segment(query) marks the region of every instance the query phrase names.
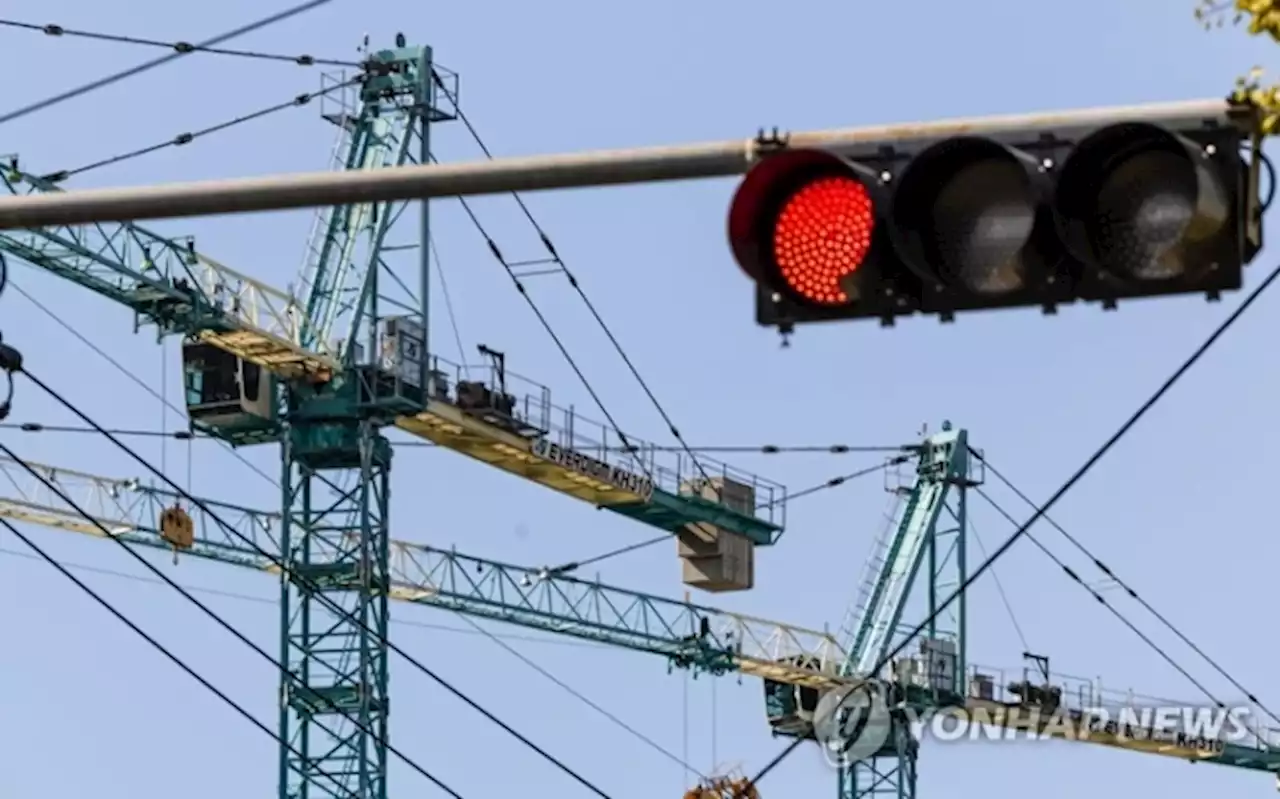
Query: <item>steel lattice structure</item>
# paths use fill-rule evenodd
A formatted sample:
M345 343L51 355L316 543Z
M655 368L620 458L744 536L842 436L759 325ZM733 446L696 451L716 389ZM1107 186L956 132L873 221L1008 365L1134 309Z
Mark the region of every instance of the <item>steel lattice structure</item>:
M683 668L764 678L767 717L778 735L812 739L817 701L828 691L879 685L899 708L985 711L1002 726L1017 727L1030 699L1009 689L1057 687L1062 707L1075 711L1134 700L1053 679L995 680L966 662L966 607L961 599L953 625L933 624L922 631L919 652L882 666L914 619L931 617L942 597L968 575L966 492L980 482L966 431L948 426L916 447L914 468L901 485L891 522L868 563L863 592L836 636L391 538L389 477L393 451L382 430L392 426L522 478L673 534L768 547L783 533L786 492L781 486L723 465L666 452L553 404L549 389L507 372L501 360L464 370L431 353L427 314L427 202L414 215L422 246L401 262L385 242L410 209L404 202L342 205L319 214L295 294L279 291L217 262L188 240L172 239L131 223L0 231L0 251L126 307L163 334L183 336L185 389L193 427L239 446L274 445L281 449L281 506L269 512L206 499L196 503L140 483L36 464L37 472L75 498L110 535L130 543L277 574L283 579L280 654L283 663L279 792L281 799L387 799L387 602L400 600L659 655ZM371 54L352 101L326 117L341 131L334 160L344 170L369 170L430 161L431 126L452 119L450 80L426 47L398 47ZM840 768L840 799L885 795L915 797L918 743L896 715L891 733L877 752ZM1266 741L1142 740L1102 730L1091 743L1273 773L1280 772L1280 754ZM24 490L0 502L0 516L90 535L101 530L24 470L1 464ZM53 192L57 187L15 163L2 175L13 194ZM751 502L734 501L727 486L741 487Z

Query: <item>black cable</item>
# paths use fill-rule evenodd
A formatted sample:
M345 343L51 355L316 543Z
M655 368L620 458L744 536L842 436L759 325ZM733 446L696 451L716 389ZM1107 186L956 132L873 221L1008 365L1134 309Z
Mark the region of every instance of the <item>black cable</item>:
M840 476L835 477L793 493L789 493L778 499L760 505L758 509L769 507L780 504L788 505L797 499L812 495L821 491L836 488L853 479L882 471L890 467L910 460L910 456L903 455L887 460L883 463Z
M290 63L302 66L316 66L361 67L359 63L336 59L319 58L306 54L294 56L266 52L205 46L183 41L167 42L129 35L108 34L103 32L72 29L56 24L37 24L5 19L0 19L0 26L14 28L43 33L47 36L80 38L117 43L168 49L179 55L186 55L195 53L230 56Z
M44 432L59 433L82 433L98 435L97 431L90 427L59 425L47 425L40 423L6 423L0 423L0 429L17 431L29 433ZM111 429L112 434L131 437L156 437L171 438L177 440L191 440L197 438L208 438L212 441L213 437L187 430L181 430L169 432L150 430L122 429Z
M586 294L576 276L569 270L544 229L532 214L528 206L518 192L510 193L523 214L539 237L550 257L549 262L557 267L580 298L666 425L669 432L689 457L706 485L715 488L718 502L723 500L721 487L715 487L706 470L686 441L670 416L598 310ZM437 87L449 97L457 116L487 159L492 160L494 156L448 89L439 75L433 72L432 77ZM481 228L480 233L486 238L493 253L506 265L493 241ZM475 224L480 224L468 207L467 212ZM466 199L458 197L459 201L466 207Z
M186 415L187 411L170 401L166 395L154 388L87 336L82 333L43 303L26 291L19 284L14 284L13 289L47 317L134 384L160 402L161 406L181 416ZM278 479L269 474L250 460L236 447L223 439L213 438L223 450L272 486L280 488Z
M298 574L279 556L264 549L255 541L224 520L201 499L191 494L119 439L111 434L58 392L24 369L22 374L86 424L94 428L104 437L192 505L198 508L227 533L251 548L279 569L280 573L315 591L315 599L333 613L366 632L458 699L479 713L564 773L603 799L611 797L573 769L517 731L396 644L382 635L336 603L322 588L309 578ZM6 449L0 443L0 451Z
M810 445L787 446L786 445L760 445L716 446L695 446L691 445L678 447L662 446L651 446L646 449L661 452L680 452L688 449L700 453L735 454L762 454L766 455L787 453L836 454L878 453L901 452L918 448L918 445L884 446L864 446L835 444L822 446Z
M60 573L101 606L170 661L229 706L250 723L297 756L302 757L301 753L228 695L210 682L189 665L134 622L107 600L91 588L61 563L46 552L8 520L0 517L0 524L21 541L41 559ZM317 773L327 778L354 799L357 795L342 784L336 777L317 768ZM108 537L118 541L113 535Z
M665 532L663 535L611 550L601 554L579 561L570 561L554 567L548 567L542 570L539 576L557 576L569 574L585 566L595 564L615 557L642 549L671 540L673 535Z
M763 445L759 446L691 446L693 452L704 453L803 454L849 454L903 451L911 446L889 447L864 447L841 445L815 446L791 446ZM167 431L135 429L108 429L112 434L129 437L162 437L185 441L195 439L219 440L214 436L194 430ZM57 433L80 433L97 435L98 431L91 427L70 425L53 425L35 422L0 423L0 428L30 433L44 432ZM397 440L391 442L393 446L439 448L434 442L418 440ZM674 447L651 447L659 451L675 452L684 450ZM627 452L623 447L606 448L613 452ZM847 475L844 480L858 475ZM799 492L791 497L799 496Z
M1044 521L1061 535L1094 564L1097 569L1169 630L1184 644L1254 704L1276 722L1280 724L1280 717L1260 701L1256 694L1249 690L1167 618L1157 610L1129 584L1123 580L1106 564L1052 518L1045 516ZM982 455L978 455L985 468L1021 500L1031 504L1027 496L999 471ZM1004 513L1003 509L997 508L998 512Z
M177 592L230 634L273 665L285 677L292 676L287 666L272 656L219 615L187 589L172 579L123 539L114 535L100 522L83 508L54 482L46 477L4 444L0 442L0 451L34 477L79 515L99 529L103 535L119 544L128 554L156 577ZM455 799L463 798L410 758L351 716L344 714L345 718L361 731L372 737L403 762ZM336 738L342 737L312 717L311 721ZM34 382L40 385L29 373L24 373Z
M1279 264L1264 279L1214 331L1108 439L1042 505L1036 506L1035 512L922 621L871 669L870 675L880 674L883 668L907 648L916 637L931 624L1001 557L1009 551L1045 513L1078 483L1172 388L1235 323L1280 276ZM754 786L792 753L805 739L797 738L761 769L756 775L734 793L733 799L744 799L745 791Z
M1035 537L1028 534L1025 538L1062 570L1067 577L1086 591L1159 656L1200 691L1218 708L1225 708L1225 704L1218 699L1214 694L1120 611L1106 600L1098 591L1089 585L1071 568ZM1017 525L1017 520L984 491L980 488L975 488L976 493L990 505L995 511L1012 524Z
M655 477L640 456L641 450L632 444L604 403L602 399L582 370L533 298L515 272L513 264L507 261L470 206L463 197L458 199L462 207L474 226L484 239L491 253L508 274L519 294L523 298L566 362L582 384L592 400L619 439L628 454L634 455L636 464L650 480L656 481Z
M275 114L284 110L305 106L315 99L362 82L365 76L360 76L335 84L314 93L303 93L286 102L276 104L196 131L180 133L168 140L74 168L45 175L42 179L51 183L59 183L71 177L104 167L117 164L172 147L180 147L191 143L197 139Z
M185 52L176 52L99 79L0 116L0 124L6 123L105 87L164 65L189 54ZM286 10L212 38L194 46L195 50L212 47L224 42L258 30L326 4L333 0L309 0Z

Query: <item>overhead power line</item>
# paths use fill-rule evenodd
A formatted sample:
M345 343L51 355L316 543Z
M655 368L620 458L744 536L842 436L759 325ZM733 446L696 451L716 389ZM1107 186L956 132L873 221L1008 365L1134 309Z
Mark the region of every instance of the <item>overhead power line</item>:
M1102 605L1154 652L1202 693L1216 706L1221 707L1225 706L1215 695L1167 652L1139 628L1118 609L1107 601L1097 590L1089 585L1070 567L1035 537L1028 534L1025 538L1047 557L1073 582L1089 593L1095 601ZM999 514L1013 525L1018 525L1017 520L986 492L976 487L975 492Z
M597 391L535 300L531 296L516 271L516 265L507 261L469 204L459 198L462 208L487 245L491 253L506 272L521 297L533 313L541 326L550 338L564 360L586 391L597 409L604 417L610 428L618 438L626 452L638 454L640 449L632 444L629 436L625 434ZM650 480L654 480L654 476L646 463L637 456L636 464Z
M175 404L162 392L158 391L105 350L16 283L10 287L56 324L66 331L100 358L145 392L160 402L163 407L185 418L187 411ZM266 472L251 461L239 450L226 441L215 439L222 449L250 470L276 488L280 488L279 480ZM97 429L87 428L97 434Z
M309 0L303 3L194 45L190 52L175 52L131 68L115 73L10 112L0 115L0 125L86 94L159 67L190 54L212 47L293 17L327 4L333 0Z
M537 220L519 193L513 191L511 195L525 218L535 231L549 256L546 262L563 274L570 285L581 300L667 427L669 433L678 443L682 451L689 456L704 483L716 491L717 499L722 501L722 487L715 486L707 472L663 405L659 400L617 337L583 289L575 274L570 271L545 230ZM458 118L487 159L493 160L493 155L468 117L439 75L433 71L432 78L438 89L450 97ZM494 256L502 263L522 294L526 292L520 281L493 241L484 230L463 197L459 201L488 244Z
M331 612L372 636L438 685L506 732L559 770L602 799L613 799L609 795L562 761L516 730L401 647L340 606L307 576L297 574L280 556L264 549L253 539L241 532L210 508L202 499L191 494L131 448L98 424L74 404L25 368L21 373L29 380L84 423L92 427L137 463L202 512L227 533L256 552L294 580L315 590L315 599ZM67 497L63 497L82 517L91 518ZM14 459L20 460L1 443L0 450ZM402 755L397 756L413 768L413 761ZM184 592L190 601L202 607L197 599ZM423 769L419 772L434 782L434 778ZM384 742L389 752L396 753L390 745ZM239 637L241 633L230 627L231 632ZM35 470L29 469L34 476L41 477ZM256 645L246 639L247 644L257 649Z
M77 503L73 498L4 444L0 442L0 451L35 478L77 514L96 527L106 537L118 543L131 557L168 586L176 591L221 627L275 667L284 676L290 675L289 668L267 652L189 591L167 575L123 539L113 535L105 526ZM409 757L380 737L377 732L348 715L346 719L355 727L376 740L405 764L456 799L462 797ZM310 719L335 737L339 734L314 718ZM36 379L27 373L28 378L43 387ZM70 576L70 572L60 568L64 574ZM76 578L77 585L83 584Z
M1221 338L1280 276L1280 265L1277 265L1263 280L1206 339L1160 386L1043 504L1036 506L1033 514L993 552L950 594L871 669L871 674L877 674L900 654L978 579L991 569L995 562L1005 554L1064 496L1126 435ZM798 737L770 761L752 778L735 792L733 799L744 799L746 791L770 773L805 741Z
M196 131L180 133L165 141L97 161L72 169L64 170L43 176L44 180L54 183L62 182L71 177L104 167L132 160L165 149L187 145L198 139L276 114L282 111L307 105L313 100L359 83L364 79L363 75L334 84L316 92L299 94L290 100L260 109Z
M238 57L288 63L303 66L314 66L361 67L359 63L347 60L319 58L307 54L293 55L201 45L185 41L164 41L135 36L67 28L57 24L38 24L0 18L0 26L42 33L51 37L81 38L115 43L167 49L178 55L187 55L195 53Z
M834 455L897 452L911 449L913 445L864 447L836 444L823 446L756 445L752 446L690 446L693 452L719 454L727 453L772 455L783 454L830 454ZM98 435L98 431L88 426L50 424L35 422L16 423L5 422L0 424L0 428L29 433L61 433ZM114 435L130 437L165 437L184 441L194 439L220 440L215 437L198 431L188 430L169 431L136 429L106 429ZM396 440L391 443L397 447L440 448L435 442L416 440ZM683 451L683 447L645 447L651 450L672 452ZM609 447L607 451L624 452L623 447ZM797 492L790 497L795 498Z
M1105 563L1077 538L1069 533L1055 519L1045 516L1044 521L1091 561L1099 571L1141 606L1183 643L1251 702L1280 725L1280 717L1261 702L1257 695L1246 687L1198 645L1167 617L1158 611L1128 583L1121 578ZM979 455L986 469L1022 501L1032 505L1028 497L1004 475L991 465L985 456ZM1070 577L1083 584L1078 576L1071 573ZM1004 515L1005 511L997 506L997 511Z
M190 677L225 703L252 725L283 745L296 756L303 757L302 753L256 717L134 622L130 618L86 584L67 568L39 546L7 519L0 518L0 525L5 528L40 558L70 581L83 592ZM317 773L329 780L353 799L357 796L335 776L317 768ZM461 799L458 795L446 789L456 799ZM110 537L109 532L103 527L103 533ZM86 514L85 519L93 520Z
M656 752L701 776L698 770L643 733L639 731L513 647L508 641L520 641L537 644L587 649L608 650L607 646L601 643L582 641L568 641L557 638L526 636L498 633L486 628L459 611L454 611L471 629L398 618L390 619L392 624L454 634L477 635L488 639L507 651L527 666ZM72 571L82 571L150 585L166 585L164 581L122 571L61 561L61 565ZM193 592L264 605L276 605L277 600L266 597L201 587L183 586ZM43 559L30 553L0 547L0 555L36 560Z
M87 426L65 425L50 425L30 422L18 423L0 422L0 430L10 430L27 433L65 433L98 435L97 431ZM131 429L108 429L115 435L131 437L170 438L184 441L199 438L217 440L213 437L187 430L167 431Z
M581 649L608 650L608 644L592 641L567 639L559 637L498 633L482 628L478 630L402 618L392 618L389 622L393 625L453 634L473 636L479 635L494 636L501 640L531 643L541 645ZM60 563L72 571L98 575L146 585L168 587L164 581L131 572L94 566L79 562L71 562L64 559ZM274 598L246 593L180 583L187 590L193 593L267 606L278 606L278 598ZM0 546L0 556L11 557L35 561L41 559L30 553Z

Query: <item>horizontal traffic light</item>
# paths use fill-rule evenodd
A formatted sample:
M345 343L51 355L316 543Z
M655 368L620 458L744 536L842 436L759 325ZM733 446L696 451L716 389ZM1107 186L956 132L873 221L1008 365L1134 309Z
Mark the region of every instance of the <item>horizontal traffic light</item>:
M757 286L757 322L783 328L801 323L874 317L889 325L897 317L923 312L950 321L958 311L1037 306L1050 313L1063 304L1084 300L1110 307L1125 298L1201 293L1213 298L1242 284L1242 268L1259 249L1245 232L1258 209L1241 147L1249 138L1245 129L1224 118L1159 124L1122 120L1086 128L1006 132L868 147L852 153L786 148L766 157L747 174L733 198L727 227L734 258Z

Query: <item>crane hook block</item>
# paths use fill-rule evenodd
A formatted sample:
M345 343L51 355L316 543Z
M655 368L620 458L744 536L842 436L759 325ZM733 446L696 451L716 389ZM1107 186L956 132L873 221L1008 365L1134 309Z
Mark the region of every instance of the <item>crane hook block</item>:
M192 519L186 511L177 504L164 510L159 518L159 528L162 538L166 541L176 550L190 550L194 543L194 524Z

